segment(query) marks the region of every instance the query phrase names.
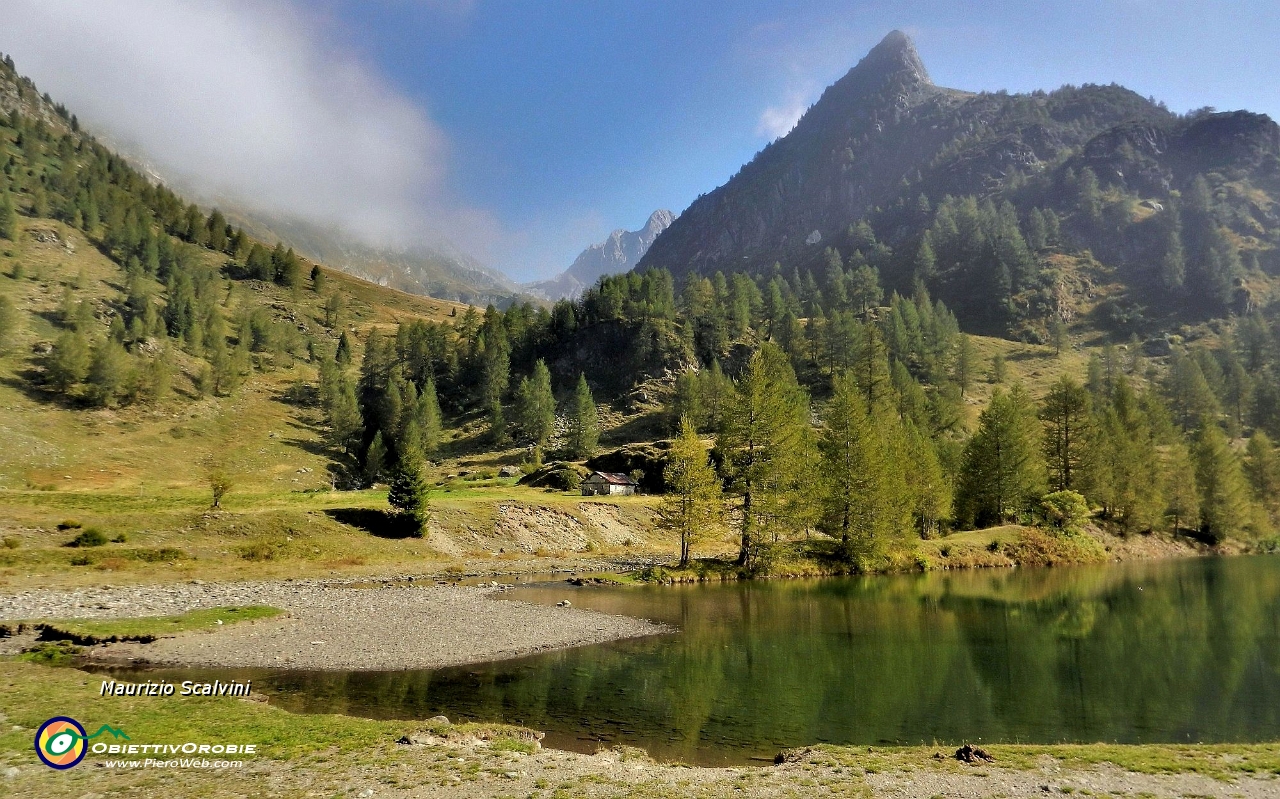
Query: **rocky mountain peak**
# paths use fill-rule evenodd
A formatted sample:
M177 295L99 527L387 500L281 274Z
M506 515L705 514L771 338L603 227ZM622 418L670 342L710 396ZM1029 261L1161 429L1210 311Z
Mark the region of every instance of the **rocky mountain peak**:
M670 211L665 209L658 209L651 214L642 231L638 231L642 237L648 239L648 243L652 243L653 239L664 230L671 225L676 216Z
M924 85L933 85L931 80L912 39L905 33L899 30L892 30L858 64L853 70L880 76L885 79L893 77L904 77L913 83Z
M623 273L633 268L663 231L669 227L676 217L670 210L660 209L652 213L642 228L632 231L621 229L614 230L604 241L592 245L582 252L568 269L553 279L526 284L526 288L538 295L554 300L575 298L604 275Z

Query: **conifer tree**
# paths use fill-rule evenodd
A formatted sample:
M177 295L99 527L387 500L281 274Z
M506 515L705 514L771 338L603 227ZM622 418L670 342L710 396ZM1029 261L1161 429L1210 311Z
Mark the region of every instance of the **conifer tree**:
M434 379L428 379L422 391L417 400L417 410L416 417L421 430L421 444L424 454L433 454L438 448L440 440L442 425L442 418Z
M56 341L45 362L46 377L50 384L61 393L67 394L88 375L91 359L90 349L83 333L73 330L63 332Z
M551 377L545 362L540 359L535 363L532 375L522 379L516 393L516 421L523 433L540 449L544 448L548 440L554 431L555 419L555 401L551 386Z
M1167 214L1171 221L1166 237L1163 254L1160 264L1160 279L1165 288L1172 291L1182 289L1186 275L1185 255L1182 242L1180 218L1176 206L1168 209Z
M388 488L388 503L396 512L402 524L406 526L412 537L423 537L430 517L429 496L429 488L424 473L424 467L421 459L415 456L400 458L393 472Z
M375 432L374 436L365 454L364 466L365 485L372 486L381 480L385 471L388 454L381 430Z
M701 382L699 372L687 368L676 377L669 413L674 424L673 428L677 430L685 418L689 419L699 431L706 429L701 392Z
M1245 469L1254 498L1272 512L1280 508L1280 457L1266 432L1258 429L1250 438L1246 450Z
M1185 524L1198 522L1200 510L1200 499L1196 482L1196 470L1189 449L1182 440L1174 440L1166 447L1162 461L1162 471L1166 506L1165 515L1169 520L1172 532L1176 534Z
M599 423L597 407L584 375L581 373L570 404L568 416L568 433L567 438L568 448L573 457L579 459L588 457L594 454L599 437Z
M357 454L364 423L354 386L351 380L343 375L337 375L328 412L331 443L353 458Z
M0 189L0 237L12 241L17 239L18 220L11 193L6 189Z
M340 336L335 355L335 359L338 364L342 366L350 365L353 357L351 343L346 330Z
M951 517L953 501L953 486L944 469L938 447L924 429L908 423L904 428L908 468L905 474L918 534L924 538L933 537L938 531L941 522Z
M699 541L719 537L725 527L721 483L709 461L707 448L699 437L691 419L686 417L681 420L680 432L669 453L663 477L668 489L658 509L658 527L675 534L680 540L680 567L686 566L690 560L692 546Z
M961 503L967 518L977 523L1000 523L1026 510L1043 494L1045 471L1041 453L1039 425L1031 402L1022 388L1016 385L1009 391L997 388L979 420L979 429L966 445L961 478Z
M961 333L957 340L955 362L953 372L953 378L963 397L973 382L976 365L976 358L969 335Z
M813 464L812 446L808 419L808 398L797 382L786 355L775 345L766 342L754 353L737 385L731 402L723 418L723 430L716 445L726 456L734 493L741 497L739 565L753 567L763 535L804 528L811 516L811 482L805 478Z
M1221 429L1216 425L1206 425L1198 434L1195 448L1196 480L1200 493L1200 523L1202 532L1219 541L1242 532L1249 518L1249 492L1238 457Z
M1049 487L1051 491L1075 490L1080 480L1080 473L1084 465L1090 433L1091 414L1088 391L1070 378L1065 375L1052 386L1043 403L1040 414L1044 427L1044 455L1049 475Z
M88 387L88 397L94 404L105 407L114 405L130 381L129 369L131 365L127 354L122 345L113 338L107 338L94 347L86 380Z
M1068 326L1059 316L1055 316L1049 321L1048 330L1052 344L1055 350L1055 355L1060 356L1069 343L1069 333Z
M912 507L901 459L905 453L896 434L897 416L882 409L873 416L868 409L862 389L848 373L834 378L832 399L828 406L817 447L822 459L821 473L824 479L819 527L840 541L841 554L851 562L865 565L884 553L891 542L910 528Z

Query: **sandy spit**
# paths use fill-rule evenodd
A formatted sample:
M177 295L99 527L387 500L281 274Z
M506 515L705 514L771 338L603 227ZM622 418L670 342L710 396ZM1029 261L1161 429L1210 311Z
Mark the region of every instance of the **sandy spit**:
M106 618L175 614L202 607L268 605L288 611L286 616L225 626L215 632L185 634L147 644L113 644L94 647L87 652L92 659L154 665L221 668L281 668L319 670L381 670L426 669L512 658L543 651L671 632L669 628L649 621L579 609L494 599L495 588L441 585L422 586L394 584L383 587L356 587L308 581L114 587L104 586L69 591L35 590L0 597L0 621L67 618Z

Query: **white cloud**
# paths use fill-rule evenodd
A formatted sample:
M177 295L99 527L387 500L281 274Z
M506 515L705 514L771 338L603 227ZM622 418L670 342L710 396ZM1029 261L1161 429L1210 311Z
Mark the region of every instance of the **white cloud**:
M320 18L287 0L84 0L74 1L6 0L0 48L13 55L21 71L79 115L82 121L127 148L145 155L161 171L211 197L229 197L256 210L297 215L314 222L340 224L374 242L399 245L429 241L445 232L462 246L487 238L495 225L486 213L451 203L445 184L448 149L447 139L420 106L396 90L327 32Z
M760 115L756 129L756 135L763 136L771 140L784 136L793 129L808 107L808 103L804 94L800 92L792 92L784 103L767 107Z

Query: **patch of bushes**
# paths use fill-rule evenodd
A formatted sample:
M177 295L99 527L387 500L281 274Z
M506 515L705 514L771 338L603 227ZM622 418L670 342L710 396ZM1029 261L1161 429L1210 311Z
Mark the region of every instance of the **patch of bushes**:
M65 546L76 548L97 547L107 544L107 538L102 532L95 528L90 527L85 529L69 542Z
M241 559L249 561L258 562L271 561L275 559L281 547L269 542L256 542L237 548L237 553Z
M1101 544L1087 534L1073 535L1051 535L1035 527L1023 530L1017 541L1004 544L1004 554L1016 563L1023 566L1052 566L1097 563L1107 560L1107 553Z
M542 467L521 478L518 484L539 488L549 488L562 491L570 491L578 489L582 481L590 473L587 469L575 463L556 461Z
M128 555L133 558L148 563L173 562L187 556L184 551L176 548L168 547L151 549L140 549L129 552Z
M39 643L35 646L24 651L19 657L20 659L48 665L63 665L71 662L82 653L83 649L69 641L48 641Z

